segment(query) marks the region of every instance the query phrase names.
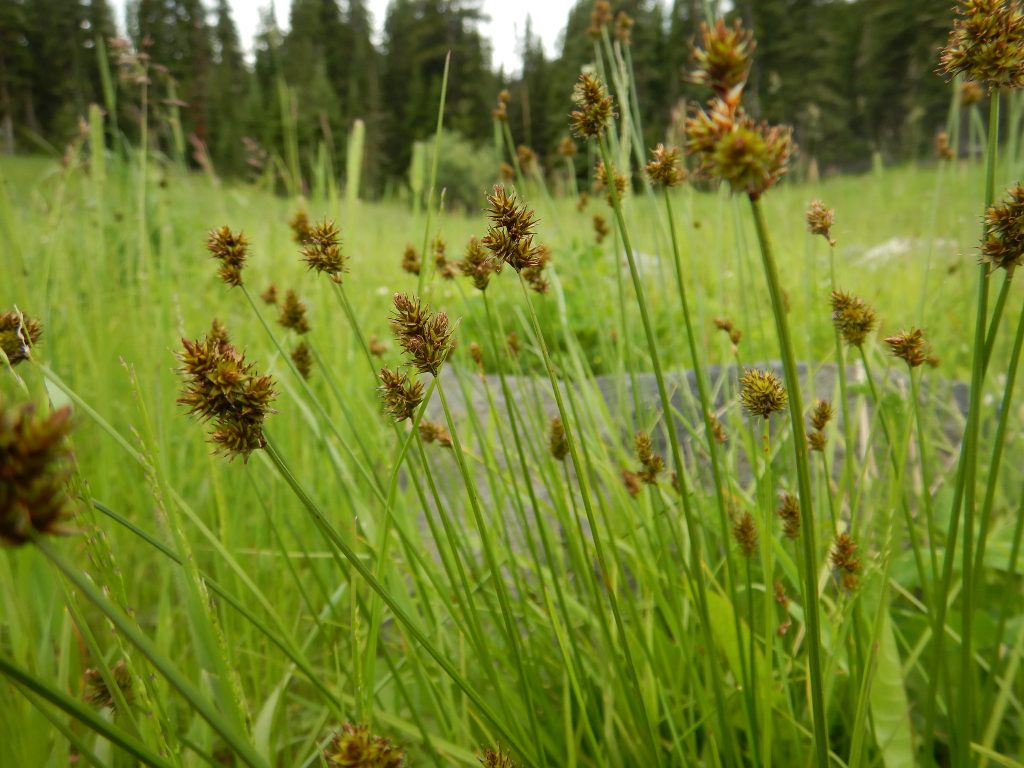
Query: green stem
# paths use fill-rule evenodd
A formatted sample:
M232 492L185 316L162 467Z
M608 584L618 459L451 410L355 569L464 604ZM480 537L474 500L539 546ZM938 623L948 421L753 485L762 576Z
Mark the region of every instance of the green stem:
M751 197L750 201L756 228L777 331L790 403L789 409L797 471L800 508L809 511L803 517L804 531L801 537L805 564L803 588L808 645L810 686L815 746L818 766L826 768L829 764L828 730L825 715L821 655L821 638L817 586L817 563L815 521L811 512L814 508L810 482L810 470L799 377L780 283L762 205L758 198Z

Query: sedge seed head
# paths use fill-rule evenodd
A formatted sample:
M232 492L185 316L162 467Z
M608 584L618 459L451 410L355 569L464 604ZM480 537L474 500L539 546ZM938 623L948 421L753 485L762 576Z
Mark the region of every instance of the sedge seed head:
M421 268L421 262L418 254L416 250L411 244L407 244L404 250L401 265L404 272L415 275L419 275Z
M922 330L918 328L912 328L908 331L904 331L894 336L886 337L884 341L894 356L904 361L911 368L919 367L925 363L929 354Z
M301 259L306 262L309 269L328 275L334 282L340 283L342 273L346 271L345 263L346 259L341 250L341 240L339 231L334 222L326 218L307 232L301 252Z
M578 107L570 113L570 129L573 134L581 138L596 138L600 136L615 114L612 100L602 82L591 74L582 73L574 88L571 101Z
M832 320L844 341L850 346L861 347L867 338L877 326L877 317L873 309L861 299L848 293L836 290L831 293L832 315Z
M276 305L278 302L278 289L272 282L260 295L261 299L268 305Z
M680 164L680 150L674 147L667 148L660 142L654 149L650 150L651 158L645 169L648 176L653 183L670 188L680 185L685 179L686 173Z
M559 155L566 158L573 158L577 153L577 146L570 136L565 136L560 140L557 150Z
M627 190L627 180L625 176L618 173L613 166L610 174L603 161L598 161L595 167L594 184L597 191L605 191L605 198L608 205L613 206L616 200L621 201ZM613 184L614 186L614 197L613 194Z
M857 551L857 546L847 531L836 535L830 555L830 560L834 569L839 577L844 588L852 592L859 583L859 577L861 570L861 563Z
M558 417L552 417L549 427L548 441L549 451L554 458L559 461L564 461L569 452L569 446L562 420Z
M614 35L617 40L624 45L631 45L631 39L632 29L636 22L623 10L619 10L615 18Z
M382 357L388 352L388 345L380 340L376 334L372 334L369 339L368 344L368 348L371 355L375 357Z
M17 546L28 542L33 534L63 534L72 532L65 525L73 507L66 490L73 470L73 461L67 438L71 431L71 411L69 407L60 408L45 416L39 415L34 405L11 406L0 396L0 545Z
M413 419L416 409L422 402L424 395L424 388L419 380L397 370L382 368L379 375L380 383L378 390L384 412L394 418L396 422Z
M824 429L833 417L834 411L831 404L828 400L818 399L815 403L811 416L811 423L813 428L820 431Z
M612 15L610 3L606 0L597 0L594 5L591 15L591 23L587 31L590 37L594 39L600 39L602 36L602 30L612 22Z
M471 237L466 247L463 259L457 265L462 274L470 278L477 290L483 291L487 289L492 275L499 271L503 263L486 251L478 238Z
M751 415L758 416L768 419L773 413L782 411L787 404L788 396L781 380L772 371L757 369L747 369L740 379L740 400L742 405Z
M419 428L419 435L421 440L425 443L431 444L436 442L440 447L451 448L453 444L451 436L446 427L440 424L423 419L420 423Z
M823 236L830 245L834 247L836 242L831 235L831 231L834 221L834 210L828 208L819 200L813 200L810 204L806 212L806 218L808 230L811 234Z
M500 261L507 264L517 271L538 266L541 247L533 245L534 231L537 221L534 212L518 201L514 193L508 193L503 186L499 185L487 197L488 204L487 213L490 223L487 234L480 243Z
M664 471L664 458L654 452L652 443L649 433L642 431L637 431L634 440L637 457L642 467L638 475L639 480L646 484L656 484L658 476Z
M85 688L84 701L98 708L116 710L116 701L114 696L98 668L89 668L84 671ZM120 690L126 702L131 703L132 699L132 680L131 675L123 658L113 665L109 669L115 683Z
M1016 268L1024 265L1024 186L1019 184L1008 191L1007 198L989 208L985 215L986 235L981 247L981 262L991 265L992 270L999 268L1006 269L1007 279L1011 279Z
M951 146L949 134L944 129L936 133L934 140L934 146L936 157L943 161L949 161L955 159L955 152Z
M293 330L300 335L308 333L310 328L307 316L307 307L298 297L297 293L293 290L289 289L281 306L278 322L282 327Z
M777 514L783 522L783 531L785 538L794 539L798 538L800 530L800 510L798 501L794 495L784 492L780 495L779 504L776 510Z
M0 312L0 348L6 356L9 364L13 366L29 358L31 349L36 346L42 337L43 327L39 321L21 313L13 311Z
M219 277L229 286L242 286L242 268L248 256L249 243L243 232L233 233L227 225L220 228L212 231L208 234L207 243L207 249L213 258L220 262L218 273Z
M354 725L350 723L344 723L340 732L335 734L323 754L324 760L328 766L340 768L404 768L406 764L406 751L385 738L371 734L366 724Z
M956 7L956 14L946 47L941 51L939 71L950 79L962 73L966 80L985 84L989 91L1000 88L1018 89L1024 86L1024 14L1019 0L960 0Z
M421 301L397 292L393 297L394 309L390 319L391 327L396 339L409 358L412 365L421 373L430 373L436 376L452 350L454 345L453 337L455 328L450 325L447 314L443 312L432 313Z
M295 213L289 222L289 226L292 231L294 242L300 245L304 245L309 238L311 232L309 219L305 210L300 207Z
M745 30L739 19L729 28L720 17L713 26L701 23L701 45L691 47L691 54L696 66L687 78L692 82L706 86L722 96L745 84L750 71L755 44L752 32Z
M593 218L593 226L596 242L601 243L610 234L610 230L604 217L599 214L595 214Z
M743 556L749 558L756 552L758 544L758 533L756 524L753 517L750 512L745 512L734 520L732 532Z
M485 750L484 754L480 761L482 768L519 768L517 763L506 753L505 753L499 745L496 749L489 748Z
M640 475L626 468L622 468L621 473L621 477L624 487L631 497L637 497L642 489Z
M305 341L300 341L292 351L290 357L296 369L303 379L308 380L311 375L313 364L313 358L310 347Z

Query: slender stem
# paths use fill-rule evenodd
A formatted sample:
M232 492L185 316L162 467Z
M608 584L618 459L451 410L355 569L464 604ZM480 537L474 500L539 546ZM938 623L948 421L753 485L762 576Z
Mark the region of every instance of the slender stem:
M418 276L417 293L422 295L424 291L425 278L428 267L428 247L430 240L431 218L439 164L446 98L452 52L448 51L445 59L434 141L434 150L432 160L430 182L426 207L421 269Z
M780 282L761 201L752 197L751 204L780 345L783 365L790 402L789 409L797 471L800 508L809 511L803 517L804 531L801 537L805 564L803 591L808 647L812 713L817 765L822 767L829 766L829 747L827 723L825 718L820 625L817 586L817 563L815 521L811 512L814 508L811 490L808 449L803 419L803 409L799 376Z

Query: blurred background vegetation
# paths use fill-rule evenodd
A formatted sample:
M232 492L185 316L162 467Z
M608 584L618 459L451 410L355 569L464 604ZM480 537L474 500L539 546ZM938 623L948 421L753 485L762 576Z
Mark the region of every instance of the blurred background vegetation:
M483 158L460 157L454 173L497 173L491 110L501 88L509 91L508 119L514 141L534 148L544 169L565 167L555 148L564 136L571 87L581 67L592 60L591 0L580 0L569 11L559 57L550 59L526 22L521 72L494 71L488 40L480 34L481 4L470 0L392 0L378 46L364 0L291 0L289 29L279 29L269 9L250 47L241 43L226 0L128 0L127 29L131 49L149 54L146 115L149 147L170 159L226 176L254 178L284 190L285 165L293 183L308 190L319 174L343 180L345 144L357 119L365 131L358 194L370 198L408 193L416 142L433 135L447 51L453 52L444 119L451 146ZM730 4L760 41L747 97L758 116L795 126L802 169L855 171L869 168L873 157L895 162L928 156L935 132L946 124L950 91L933 71L951 19L950 0L740 0ZM118 34L108 0L4 0L0 5L0 153L60 152L77 131L90 103L100 104L109 112L110 144L138 143L144 113L139 80L118 79L118 62L108 42ZM690 46L705 15L705 0L620 0L611 10L627 12L634 20L629 51L635 72L646 147L674 136L690 100L703 97L684 80ZM577 173L587 173L587 157L575 157Z

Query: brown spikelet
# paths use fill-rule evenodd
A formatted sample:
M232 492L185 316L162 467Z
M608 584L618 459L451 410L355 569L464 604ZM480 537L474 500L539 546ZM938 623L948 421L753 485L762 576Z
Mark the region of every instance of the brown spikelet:
M305 341L301 341L293 350L290 356L293 363L297 371L304 379L308 380L311 375L313 363L313 357L310 349Z
M814 429L819 431L824 430L833 417L834 413L833 407L828 400L818 399L815 404L811 417L811 424Z
M927 346L924 339L922 329L912 327L909 331L905 331L893 336L883 339L893 355L902 360L911 368L919 367L924 364L928 356Z
M483 756L480 760L482 768L519 768L518 764L506 753L499 746L495 749L490 748L486 749Z
M830 246L835 246L836 242L831 235L831 231L834 221L834 210L828 208L819 200L813 200L810 204L806 212L806 218L808 230L811 234L820 235L826 239Z
M652 441L648 433L638 430L634 440L637 458L643 467L638 474L640 481L646 484L655 484L658 477L664 469L664 459L653 451Z
M406 764L406 755L404 750L387 739L371 734L365 724L354 725L346 722L340 731L334 735L323 753L323 758L327 765L336 768L404 768Z
M712 435L717 443L723 443L727 442L727 434L723 426L720 421L714 413L709 411L707 415Z
M646 173L653 183L669 188L680 185L685 179L686 174L680 163L680 152L676 147L667 148L660 142L654 149L650 150L651 158L645 168Z
M85 688L84 701L98 708L116 710L116 700L98 668L88 668L83 674L85 682ZM132 700L132 680L131 675L124 660L120 660L109 668L115 683L120 690L126 702L130 704Z
M218 274L223 281L230 286L242 286L242 268L248 256L248 241L243 232L233 233L228 226L224 226L219 229L210 231L207 240L207 249L213 258L220 262Z
M598 161L595 167L594 183L596 191L605 191L605 196L606 202L610 205L614 205L616 200L621 201L627 190L627 179L612 168L611 178L603 161Z
M533 244L534 228L537 222L534 212L518 201L514 193L510 194L500 185L495 187L492 194L487 195L488 206L487 213L490 223L487 234L481 242L496 258L510 266L518 272L538 265L540 247Z
M582 212L589 204L589 194L584 190L580 191L577 199L576 208L578 212Z
M394 293L394 311L389 320L395 337L415 368L422 373L437 374L453 348L454 327L450 325L447 314L443 312L431 313L428 308L417 299L413 299L403 294Z
M463 275L470 277L476 289L482 291L487 289L492 275L500 270L502 263L486 251L478 238L472 236L467 244L464 257L457 265Z
M577 148L576 144L571 137L565 136L560 140L557 151L560 156L567 158L573 158L577 153Z
M42 336L43 328L40 322L26 315L13 311L0 312L0 346L9 364L13 366L29 358L31 349L36 346Z
M852 592L858 585L861 568L860 560L857 554L857 546L847 532L836 535L830 555L830 560L845 589Z
M621 476L625 489L634 498L638 496L641 490L641 478L638 474L624 467L621 471Z
M611 233L605 218L599 214L595 214L593 218L593 226L596 242L600 243Z
M936 157L943 161L949 161L955 159L955 153L950 143L950 139L949 134L943 130L936 133L934 140L934 146Z
M300 335L308 333L310 329L307 317L307 310L305 305L298 297L294 290L289 289L281 306L278 322L281 326L292 330Z
M801 522L800 517L800 510L798 500L792 494L783 492L780 496L779 504L775 512L783 522L783 532L785 537L794 540L799 536Z
M610 3L606 0L597 0L594 5L591 15L591 23L587 30L589 36L594 39L600 39L602 36L602 30L612 22L612 15Z
M471 358L477 366L478 370L482 375L484 371L482 347L475 341L468 344L468 351Z
M407 244L403 253L403 257L401 265L403 270L408 273L416 275L420 275L421 265L420 259L415 249L411 244Z
M740 400L742 405L751 415L769 418L773 413L782 411L787 404L788 396L780 379L772 371L756 369L747 369L740 380Z
M388 352L388 345L380 340L376 334L370 336L368 344L368 348L371 355L375 357L382 357Z
M614 115L613 102L602 82L591 74L583 73L574 87L572 99L577 108L570 113L570 128L573 134L582 138L595 138L600 136Z
M736 519L733 524L733 535L744 557L750 557L756 552L758 544L758 531L753 517L749 512L745 512Z
M700 45L691 47L691 54L696 66L687 78L692 82L706 86L722 97L745 84L751 67L752 55L756 45L753 39L753 33L744 29L741 21L737 20L733 26L729 28L720 17L713 26L702 22L700 30Z
M559 461L563 461L569 453L569 446L562 420L558 417L553 417L550 422L548 440L549 451L554 458Z
M278 290L275 284L271 283L260 295L261 299L268 305L276 305L278 301Z
M981 262L991 265L992 270L999 268L1006 270L1007 279L1011 279L1016 268L1024 265L1024 185L1019 184L1008 191L1008 198L989 208L985 215L986 235L981 247Z
M423 419L420 423L419 428L419 435L421 440L425 443L431 444L436 442L440 447L448 448L452 447L452 439L450 434L445 426L440 424Z
M416 408L420 405L424 396L424 388L417 378L410 378L406 373L382 367L379 377L381 383L378 390L384 411L398 422L414 417Z
M310 224L308 216L305 210L300 208L295 213L292 218L288 223L292 231L294 242L300 245L304 245L307 241L310 235Z
M962 73L966 80L985 84L990 91L996 88L1018 89L1024 86L1024 12L1018 0L960 0L956 7L956 14L946 47L941 51L939 71L950 79Z
M861 299L843 291L834 290L831 295L832 313L832 320L844 341L850 346L861 347L868 336L875 328L877 324L877 318L873 310Z
M340 234L333 221L326 219L307 232L301 251L301 259L306 262L309 269L328 275L334 282L340 283L342 279L342 273L346 271L345 258L342 252Z
M506 345L509 352L513 357L518 357L521 350L521 346L518 335L515 331L511 331L508 335L506 341Z

